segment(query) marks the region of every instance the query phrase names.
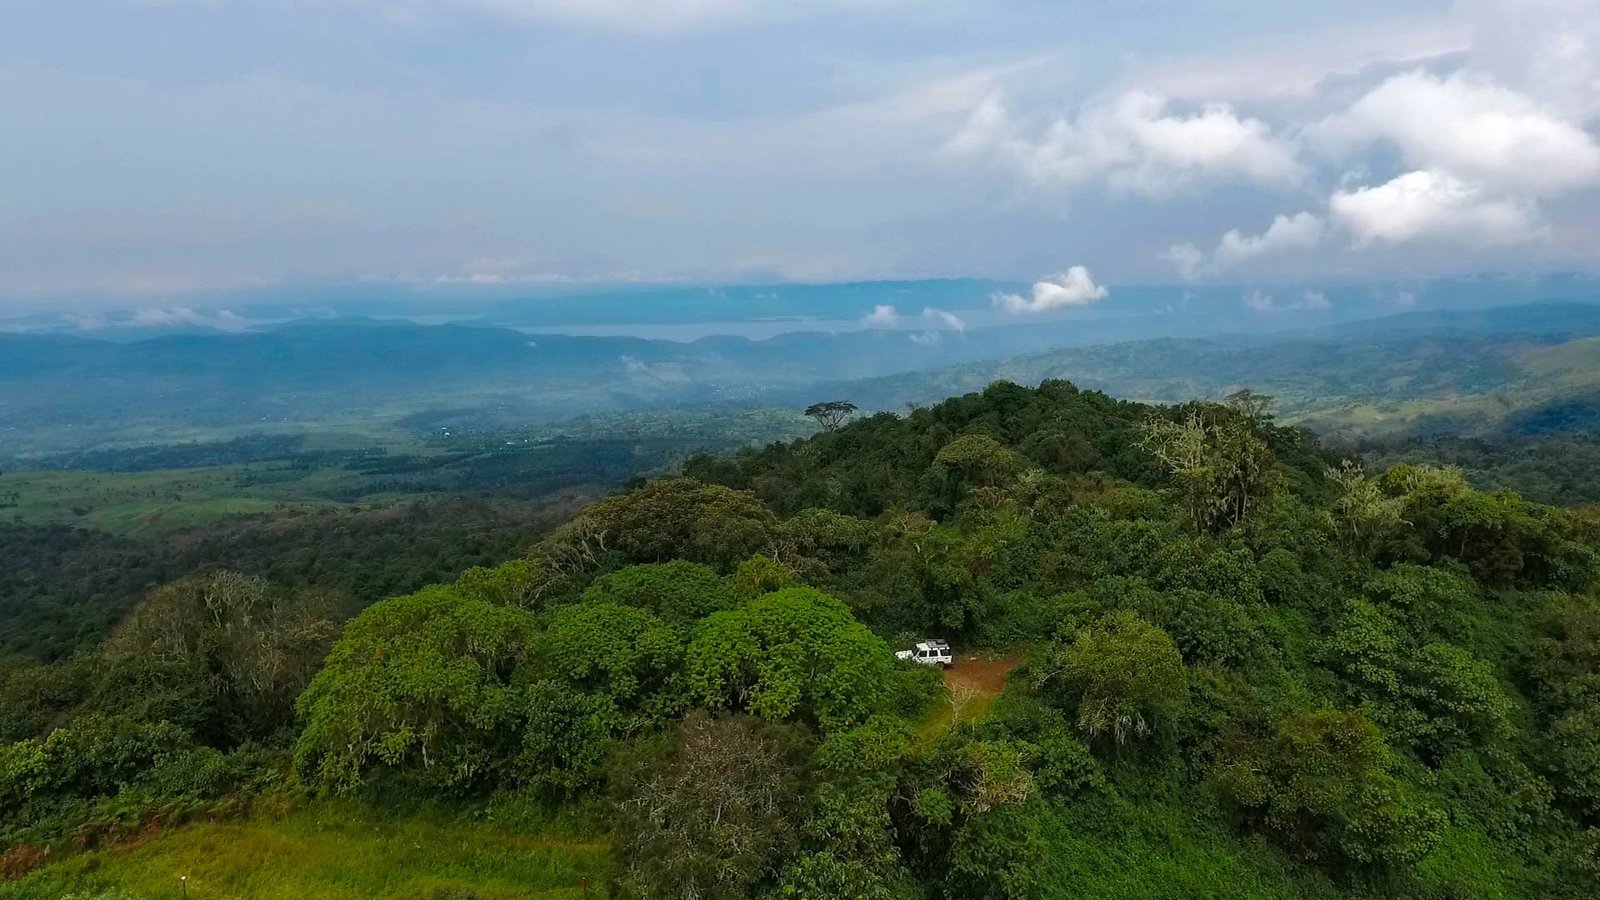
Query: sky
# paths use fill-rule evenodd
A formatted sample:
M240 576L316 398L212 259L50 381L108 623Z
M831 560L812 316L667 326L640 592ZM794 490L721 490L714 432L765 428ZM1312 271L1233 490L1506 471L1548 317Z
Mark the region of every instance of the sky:
M1018 316L1097 302L1122 283L1247 283L1596 270L1600 243L1600 4L1591 0L1076 0L71 0L10 0L0 7L0 312L148 304L286 286L366 284L375 294L625 282L770 282L974 276L1033 282L1033 290L995 297L996 307Z

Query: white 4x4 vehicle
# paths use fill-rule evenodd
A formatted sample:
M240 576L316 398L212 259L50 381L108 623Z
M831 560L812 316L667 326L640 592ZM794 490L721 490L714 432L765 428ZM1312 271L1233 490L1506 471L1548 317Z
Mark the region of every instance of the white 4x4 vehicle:
M915 649L896 652L897 659L908 660L925 665L937 665L947 668L953 665L953 655L949 643L942 640L930 640L916 644Z

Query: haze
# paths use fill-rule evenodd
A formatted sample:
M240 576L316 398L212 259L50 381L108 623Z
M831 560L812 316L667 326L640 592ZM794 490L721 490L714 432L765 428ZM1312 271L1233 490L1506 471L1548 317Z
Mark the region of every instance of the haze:
M1025 285L995 307L1016 316L1095 303L1124 283L1244 284L1591 270L1600 235L1594 200L1600 181L1600 6L1579 0L1154 3L846 0L801 4L746 0L335 0L315 1L9 3L0 22L0 314L103 308L224 307L241 296L294 298L340 289L366 297L461 296L573 284L771 282L978 276ZM1237 315L1318 303L1282 291L1241 292Z

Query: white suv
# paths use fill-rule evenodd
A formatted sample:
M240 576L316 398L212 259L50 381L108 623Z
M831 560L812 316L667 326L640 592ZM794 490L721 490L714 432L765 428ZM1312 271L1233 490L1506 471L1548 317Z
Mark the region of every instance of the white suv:
M930 640L916 644L913 650L900 651L896 653L897 659L908 660L925 665L936 665L947 668L953 665L953 655L949 643L942 640Z

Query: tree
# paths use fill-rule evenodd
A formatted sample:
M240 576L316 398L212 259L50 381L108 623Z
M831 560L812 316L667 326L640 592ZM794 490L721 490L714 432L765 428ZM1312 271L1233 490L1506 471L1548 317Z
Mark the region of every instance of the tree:
M733 607L734 599L730 587L707 566L680 560L632 566L601 576L582 594L585 603L616 603L650 611L665 620L676 623L693 622L711 613Z
M1592 821L1600 821L1600 705L1586 705L1568 713L1555 721L1550 728L1551 741L1555 751L1558 790Z
M1441 832L1445 820L1439 812L1410 798L1391 774L1392 757L1379 728L1360 713L1323 710L1280 720L1268 741L1244 740L1232 746L1217 775L1223 789L1244 813L1247 823L1272 835L1298 857L1334 868L1381 869L1409 865L1425 855Z
M109 637L103 651L109 677L102 681L102 693L110 692L122 712L148 698L129 696L126 687L164 671L202 693L196 698L221 718L215 738L227 744L266 735L291 721L294 702L337 634L336 604L326 595L308 591L290 596L276 590L264 580L229 571L184 579L151 591Z
M734 597L740 602L793 585L799 580L794 570L765 555L758 554L740 563L732 578L732 589Z
M688 649L688 679L696 699L714 709L744 711L765 718L811 720L830 730L863 722L889 700L894 658L883 641L855 620L843 603L812 588L792 587L758 597L741 607L711 615L700 624Z
M772 543L778 522L772 512L751 494L718 485L707 485L687 477L654 480L640 488L594 503L552 534L540 547L552 565L562 572L588 572L619 565L685 560L725 571Z
M1139 445L1165 465L1197 531L1217 531L1239 524L1272 487L1275 461L1270 447L1255 434L1249 422L1241 414L1223 407L1191 405L1179 421L1154 415L1145 421Z
M536 635L534 618L523 610L464 598L451 588L437 587L379 602L351 621L297 705L306 724L295 749L295 766L306 780L344 791L360 785L371 768L381 765L404 772L440 787L467 786L490 776L514 756L525 718L524 691L513 681Z
M591 600L557 609L546 630L538 639L530 667L546 678L606 698L621 715L623 729L630 730L662 721L681 712L684 699L682 666L684 643L679 631L646 610L611 602Z
M482 601L536 609L549 598L567 588L566 580L551 569L547 560L540 558L523 558L509 561L494 567L474 567L466 570L457 579L456 586L463 596Z
M805 774L795 739L776 727L743 717L714 718L702 712L688 716L676 730L666 751L623 766L617 778L619 881L631 894L643 898L747 898L758 881L771 876L797 842Z
M1369 555L1375 550L1378 542L1403 525L1404 500L1386 494L1377 481L1365 475L1358 463L1346 460L1336 469L1329 469L1328 476L1340 491L1333 510L1338 530L1348 549L1362 555Z
M849 401L836 400L816 403L806 408L803 414L815 420L825 432L832 432L858 411L858 407Z
M1006 447L987 434L976 433L959 436L943 446L934 458L935 466L947 472L959 473L967 484L992 487L1004 484L1021 473L1027 466L1026 458Z
M1261 429L1271 424L1272 419L1271 408L1274 400L1272 396L1256 392L1248 388L1243 388L1226 396L1223 401L1224 405L1240 413L1255 429Z
M1108 738L1118 748L1151 733L1159 724L1174 717L1187 703L1187 678L1178 649L1167 633L1125 610L1105 616L1095 624L1080 630L1071 645L1054 644L1037 664L1036 685L1053 689L1059 702L1077 707L1077 726L1093 739Z

